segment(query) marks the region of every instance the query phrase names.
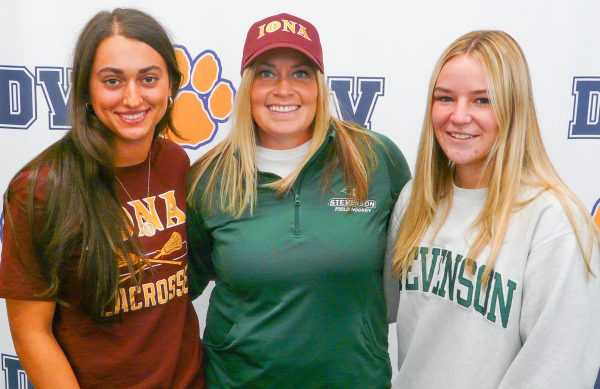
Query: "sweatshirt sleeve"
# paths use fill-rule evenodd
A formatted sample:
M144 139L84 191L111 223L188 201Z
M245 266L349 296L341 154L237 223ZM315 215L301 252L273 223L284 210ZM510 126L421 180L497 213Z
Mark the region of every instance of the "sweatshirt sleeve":
M530 250L524 276L523 298L520 322L520 333L522 346L505 375L499 388L593 388L600 366L600 259L596 242L591 262L595 277L586 274L582 255L574 233L562 209L560 211L546 212L538 220L536 232L539 238L537 245L535 237ZM538 230L545 231L538 234Z
M387 311L388 323L396 322L400 295L399 282L392 274L393 251L398 233L399 224L405 205L406 201L410 195L410 190L411 184L405 186L404 190L398 199L391 215L388 230L386 251L384 267L384 288Z
M189 283L189 292L192 300L198 297L204 290L210 280L214 278L214 269L211 258L211 255L213 243L212 238L206 229L204 221L200 214L190 207L188 209L187 232L189 247L189 267L188 271Z

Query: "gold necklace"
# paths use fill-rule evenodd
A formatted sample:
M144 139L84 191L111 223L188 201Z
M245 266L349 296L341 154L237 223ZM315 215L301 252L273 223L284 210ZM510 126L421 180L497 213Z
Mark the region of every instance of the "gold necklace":
M152 222L148 220L144 220L141 227L143 232L145 236L151 237L156 234L156 226ZM148 167L147 190L147 198L149 198L150 188L151 164L151 149L148 155ZM117 181L123 189L132 202L134 201L132 197L123 184L119 178L115 175ZM140 213L140 219L142 219L142 215Z

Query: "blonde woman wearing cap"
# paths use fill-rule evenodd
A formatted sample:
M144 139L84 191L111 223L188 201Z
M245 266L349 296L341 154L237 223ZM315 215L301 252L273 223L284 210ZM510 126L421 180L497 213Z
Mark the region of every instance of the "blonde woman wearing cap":
M332 117L328 109L328 92L323 73L322 53L318 33L313 24L292 15L280 14L256 22L248 32L243 54L241 83L236 98L232 130L228 138L200 159L193 167L190 178L188 231L191 257L190 286L192 295L200 294L211 277L217 281L210 300L204 340L207 357L206 372L209 386L217 388L385 388L390 386L391 368L387 351L387 327L382 280L382 270L388 218L398 193L409 178L408 167L399 149L385 137Z
M598 253L599 234L586 210L572 192L565 186L552 166L543 145L534 107L528 67L520 47L508 34L500 31L475 31L459 38L446 49L436 67L430 83L428 107L420 143L414 180L404 188L392 215L386 269L401 278L386 283L390 314L397 314L399 374L394 388L592 388L600 363L600 259Z

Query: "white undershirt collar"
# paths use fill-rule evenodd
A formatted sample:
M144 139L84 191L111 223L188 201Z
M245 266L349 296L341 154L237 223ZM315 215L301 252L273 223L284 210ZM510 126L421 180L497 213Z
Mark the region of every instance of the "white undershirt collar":
M256 164L259 171L264 172L273 173L282 178L287 177L303 160L307 154L311 144L311 139L307 142L294 148L283 150L279 150L271 149L256 145Z

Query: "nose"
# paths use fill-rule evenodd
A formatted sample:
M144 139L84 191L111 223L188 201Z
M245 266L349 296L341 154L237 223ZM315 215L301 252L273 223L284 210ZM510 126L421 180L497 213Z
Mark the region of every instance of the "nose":
M455 105L452 113L450 118L454 124L467 124L471 123L472 119L469 107L467 102L458 101Z
M291 84L290 82L287 78L283 77L278 80L276 85L275 92L278 95L282 96L286 96L291 94L293 89Z
M136 107L140 105L142 101L141 91L136 82L132 81L127 83L124 89L123 100L123 104L130 107Z

